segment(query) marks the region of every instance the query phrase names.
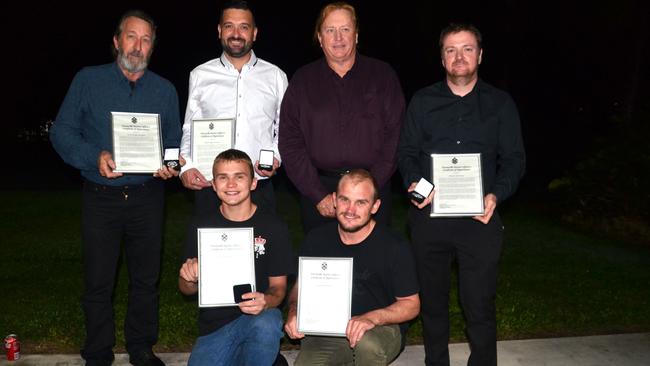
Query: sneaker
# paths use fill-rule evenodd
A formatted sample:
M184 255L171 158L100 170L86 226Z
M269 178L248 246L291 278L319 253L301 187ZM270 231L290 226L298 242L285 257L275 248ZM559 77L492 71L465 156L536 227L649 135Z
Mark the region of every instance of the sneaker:
M159 358L150 350L145 350L132 354L130 354L129 361L132 365L137 366L165 366L164 362Z

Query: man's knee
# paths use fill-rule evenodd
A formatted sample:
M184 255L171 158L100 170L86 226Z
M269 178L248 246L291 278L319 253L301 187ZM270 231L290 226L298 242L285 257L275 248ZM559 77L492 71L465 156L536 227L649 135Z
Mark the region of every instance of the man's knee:
M276 337L279 338L283 335L282 330L282 317L280 311L274 308L275 309L268 309L255 316L251 316L250 329L250 333L253 337L258 338Z
M467 322L471 324L488 324L495 323L496 319L495 293L477 292L472 292L466 291L461 294L460 302Z
M387 327L381 327L369 332L365 333L361 340L356 346L354 352L357 359L363 358L368 360L371 359L377 362L387 364L395 358L399 352L401 344L401 336L399 332L399 328L395 327L395 329Z

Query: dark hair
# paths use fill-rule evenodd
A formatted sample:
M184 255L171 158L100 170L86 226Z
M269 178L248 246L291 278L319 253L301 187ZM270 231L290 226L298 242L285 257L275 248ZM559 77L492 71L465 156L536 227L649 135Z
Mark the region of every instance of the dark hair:
M323 7L319 13L315 26L314 31L314 40L318 45L318 35L326 17L331 13L336 10L347 10L350 14L357 34L359 33L359 29L356 11L354 7L348 3L344 2L335 2L327 5Z
M482 48L482 36L480 31L474 25L467 23L451 23L444 28L443 28L440 34L439 43L440 50L442 51L444 40L448 35L457 33L462 31L466 31L471 33L475 36L479 50L483 49Z
M251 13L253 22L253 27L256 26L254 14L253 9L249 3L245 0L232 0L225 3L221 11L219 19L219 23L222 24L224 14L226 10L231 9L236 9L248 11Z
M355 185L363 181L369 181L373 188L373 200L376 201L379 197L379 188L377 182L373 176L367 170L363 169L352 169L342 175L337 186L337 195L341 184L341 182L345 179L353 180L352 181Z
M154 21L152 17L144 11L136 9L132 9L127 11L121 16L119 21L114 32L114 38L118 39L123 31L123 27L125 22L127 18L131 17L135 17L140 19L148 23L152 30L152 44L155 45L156 35L156 26ZM111 47L114 56L117 56L117 51L115 47Z
M246 163L249 168L250 172L251 178L254 178L254 170L252 162L249 156L244 152L240 150L234 149L230 149L222 152L218 154L214 161L213 166L213 175L217 176L214 171L218 162L242 162Z

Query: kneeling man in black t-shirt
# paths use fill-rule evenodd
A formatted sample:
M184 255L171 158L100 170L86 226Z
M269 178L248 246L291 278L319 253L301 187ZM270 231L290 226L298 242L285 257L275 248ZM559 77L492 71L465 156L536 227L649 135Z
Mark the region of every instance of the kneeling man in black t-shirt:
M372 216L380 207L377 184L368 171L357 169L343 175L338 184L337 192L333 193L337 222L324 225L311 231L304 240L300 252L300 256L327 257L353 257L352 317L347 324L346 338L315 336L307 336L297 331L297 311L298 281L289 295L289 310L285 330L292 339L303 338L300 352L294 365L373 364L389 364L400 352L405 323L418 315L420 309L419 290L412 253L406 241L393 233L386 227L376 224Z
M283 336L281 312L276 308L282 301L286 293L287 276L291 271L293 259L286 224L273 214L258 209L251 199L251 192L256 186L251 160L245 152L233 149L220 153L215 160L213 167L213 188L221 201L218 211L208 216L195 218L190 227L184 251L184 262L180 268L179 289L185 295L197 294L198 289L197 228L223 228L254 227L255 275L257 292L244 293L238 306L205 308L200 308L198 323L200 335L193 346L188 365L272 365L278 354L280 341Z

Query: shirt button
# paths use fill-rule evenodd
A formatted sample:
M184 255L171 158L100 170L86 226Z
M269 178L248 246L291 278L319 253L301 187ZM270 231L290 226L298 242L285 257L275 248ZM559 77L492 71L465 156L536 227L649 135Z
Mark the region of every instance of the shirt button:
M460 144L461 144L461 141L459 140L455 143Z

